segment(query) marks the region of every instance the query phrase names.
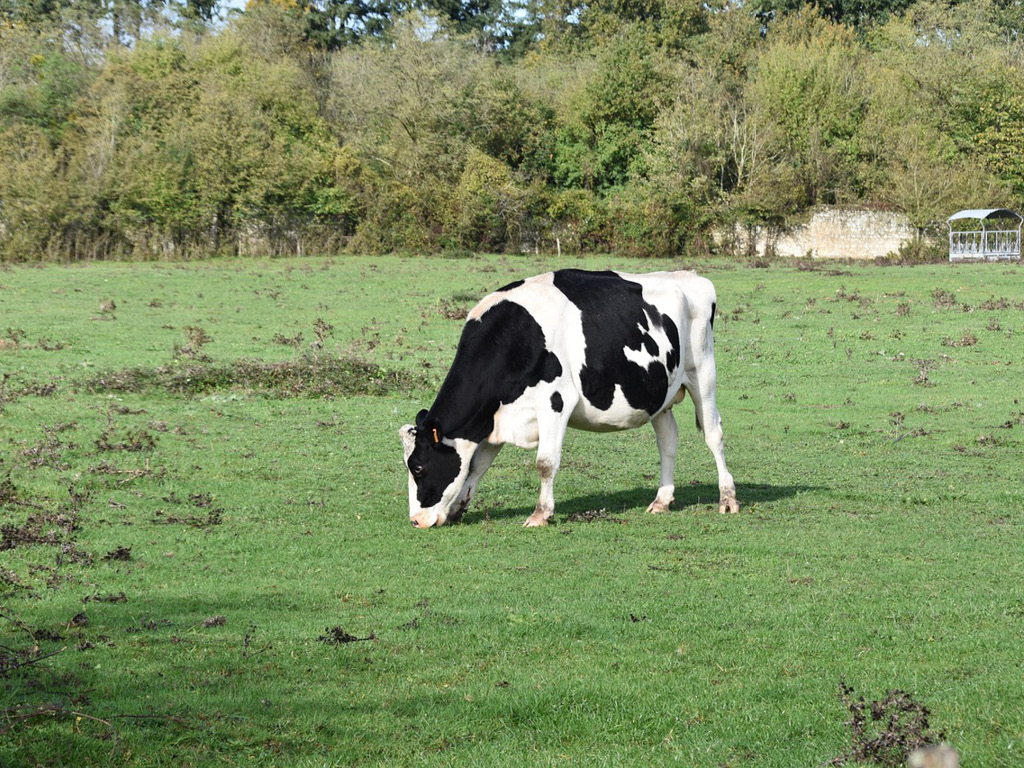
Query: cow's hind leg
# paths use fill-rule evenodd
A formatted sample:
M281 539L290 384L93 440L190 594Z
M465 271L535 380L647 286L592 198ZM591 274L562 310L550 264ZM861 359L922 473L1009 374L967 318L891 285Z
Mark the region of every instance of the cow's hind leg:
M677 423L670 408L656 415L651 422L655 432L660 458L660 485L655 499L646 510L650 513L659 513L667 511L674 498L674 471L678 434Z
M726 465L724 453L724 437L721 418L715 402L715 389L716 379L714 369L704 372L698 377L699 385L688 390L694 402L698 426L702 430L706 443L713 455L716 463L720 493L719 513L735 513L739 511L734 480Z

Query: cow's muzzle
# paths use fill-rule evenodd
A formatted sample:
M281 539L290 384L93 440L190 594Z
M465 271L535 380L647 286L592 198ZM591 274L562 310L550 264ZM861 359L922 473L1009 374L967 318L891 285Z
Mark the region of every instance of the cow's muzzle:
M423 529L429 528L438 523L438 517L435 513L434 515L421 513L410 518L411 523L414 528Z

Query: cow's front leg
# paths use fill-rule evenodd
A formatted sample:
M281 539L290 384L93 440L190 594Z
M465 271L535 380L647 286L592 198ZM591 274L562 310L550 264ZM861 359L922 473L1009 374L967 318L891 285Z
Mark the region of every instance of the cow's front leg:
M484 442L480 444L471 461L470 471L465 484L454 504L452 513L448 516L448 522L456 523L461 519L471 503L472 497L479 482L490 467L501 449L502 445Z
M576 402L560 401L561 409L557 411L553 409L549 412L542 414L538 417L538 450L536 464L541 482L539 498L534 513L523 523L527 527L546 526L554 510L554 495L553 491L554 479L560 465L560 458L569 416Z
M677 424L671 409L658 413L651 422L655 432L660 458L660 485L655 499L647 509L647 513L661 513L667 511L674 499L674 468L678 436Z
M558 457L552 458L538 456L537 467L541 480L540 497L533 513L524 523L524 527L533 527L546 526L548 519L552 516L554 508L553 483L554 477L557 472L559 461Z

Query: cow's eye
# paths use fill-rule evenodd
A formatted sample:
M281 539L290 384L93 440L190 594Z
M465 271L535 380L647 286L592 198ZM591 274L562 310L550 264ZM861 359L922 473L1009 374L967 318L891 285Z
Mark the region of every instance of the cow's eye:
M416 464L411 467L411 471L414 477L419 477L423 475L423 468L421 464Z

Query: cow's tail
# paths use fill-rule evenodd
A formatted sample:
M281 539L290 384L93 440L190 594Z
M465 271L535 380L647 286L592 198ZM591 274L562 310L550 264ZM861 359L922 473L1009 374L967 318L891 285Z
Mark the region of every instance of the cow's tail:
M714 322L717 311L717 300L712 300L710 313L708 317L708 326L707 331L704 337L705 355L713 360L713 351L714 347L713 340L713 334ZM704 434L704 424L702 423L700 409L695 409L695 416L696 427L699 433Z

